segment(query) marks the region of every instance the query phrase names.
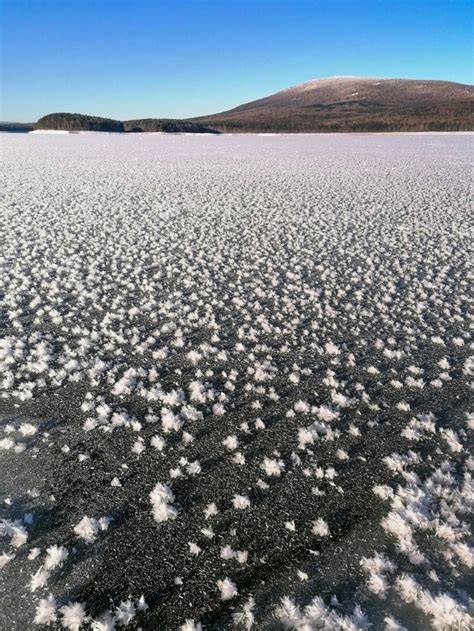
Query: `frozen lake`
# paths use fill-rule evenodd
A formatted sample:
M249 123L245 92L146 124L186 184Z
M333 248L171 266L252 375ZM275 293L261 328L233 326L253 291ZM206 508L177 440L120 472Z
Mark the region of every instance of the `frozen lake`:
M251 629L467 629L471 626L468 575L474 557L469 541L473 502L471 449L474 420L469 404L473 369L468 321L472 219L471 176L473 136L468 134L228 136L93 134L1 134L0 229L0 630L22 630L44 624L54 628L108 630L122 626L154 630Z

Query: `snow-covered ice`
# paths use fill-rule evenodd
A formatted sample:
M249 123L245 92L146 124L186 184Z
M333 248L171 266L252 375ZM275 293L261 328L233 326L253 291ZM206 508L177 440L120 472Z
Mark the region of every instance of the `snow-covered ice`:
M474 558L470 535L473 502L471 445L474 417L469 404L474 365L469 334L472 136L461 134L200 136L196 135L14 134L0 137L2 156L0 206L0 309L0 628L130 629L472 629L468 579Z

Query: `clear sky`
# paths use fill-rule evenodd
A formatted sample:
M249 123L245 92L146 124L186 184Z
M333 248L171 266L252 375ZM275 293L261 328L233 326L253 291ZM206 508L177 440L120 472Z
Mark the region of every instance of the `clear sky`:
M474 0L37 0L0 0L1 75L0 120L30 122L47 113L57 111L81 112L122 119L149 117L184 117L217 112L314 78L338 75L441 79L473 84L473 52L472 48Z

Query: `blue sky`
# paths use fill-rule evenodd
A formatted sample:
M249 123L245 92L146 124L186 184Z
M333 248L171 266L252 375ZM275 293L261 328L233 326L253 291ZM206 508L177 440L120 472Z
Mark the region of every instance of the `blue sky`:
M1 75L0 120L33 121L45 113L56 111L73 111L119 118L164 117L183 117L217 112L314 78L336 75L348 75L436 79L473 83L472 23L474 0L74 0L0 0Z

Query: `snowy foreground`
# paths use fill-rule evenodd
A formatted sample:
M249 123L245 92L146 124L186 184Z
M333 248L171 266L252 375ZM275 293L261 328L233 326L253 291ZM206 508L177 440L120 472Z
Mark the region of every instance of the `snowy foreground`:
M452 135L232 137L14 134L2 136L0 340L0 630L138 628L150 630L245 629L408 630L472 628L469 577L474 555L469 543L474 459L468 454L474 419L468 407L473 368L468 331L470 206L469 171L472 136Z

